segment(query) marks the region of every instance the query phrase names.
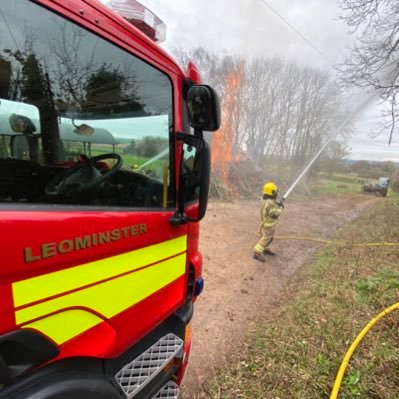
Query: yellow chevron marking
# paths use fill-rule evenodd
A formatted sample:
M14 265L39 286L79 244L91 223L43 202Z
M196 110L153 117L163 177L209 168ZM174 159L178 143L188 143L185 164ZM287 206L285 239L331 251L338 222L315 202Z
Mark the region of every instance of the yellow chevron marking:
M186 255L183 254L130 274L126 275L77 291L62 296L54 299L36 304L16 311L16 323L20 324L28 321L65 308L86 307L95 311L107 318L110 318L149 296L184 274L185 270ZM62 329L64 325L60 324L59 328Z
M60 313L54 314L45 318L24 326L24 328L32 328L40 331L49 337L59 345L66 341L98 324L102 322L103 320L92 313L78 309L73 309L71 310L67 310Z
M15 308L24 305L88 285L99 281L117 276L123 273L130 272L152 263L158 262L164 259L186 251L187 236L185 235L180 237L133 251L77 266L51 273L16 282L12 284L14 302ZM158 276L156 271L153 277L157 279L161 276Z

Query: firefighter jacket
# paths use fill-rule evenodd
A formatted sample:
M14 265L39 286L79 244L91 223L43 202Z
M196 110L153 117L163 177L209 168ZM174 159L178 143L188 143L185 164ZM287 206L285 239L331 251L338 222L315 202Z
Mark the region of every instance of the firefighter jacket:
M261 219L262 223L261 227L264 228L268 228L273 227L277 224L278 220L278 218L282 212L282 206L278 205L273 198L269 198L265 200L264 199L261 209Z

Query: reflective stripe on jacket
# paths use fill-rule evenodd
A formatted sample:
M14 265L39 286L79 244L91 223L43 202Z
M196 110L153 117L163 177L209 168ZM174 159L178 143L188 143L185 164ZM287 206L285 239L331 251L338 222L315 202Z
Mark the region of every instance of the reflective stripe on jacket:
M276 225L278 221L278 217L279 217L282 211L282 207L276 204L276 202L272 199L266 199L263 203L261 209L261 214L262 226L260 227L264 228L271 227Z

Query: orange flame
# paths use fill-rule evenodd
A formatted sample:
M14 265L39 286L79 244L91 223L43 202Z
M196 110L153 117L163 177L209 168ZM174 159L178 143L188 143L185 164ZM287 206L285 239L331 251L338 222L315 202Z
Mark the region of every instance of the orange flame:
M228 165L233 159L233 150L234 134L232 126L232 122L234 117L234 110L236 98L236 94L241 78L241 73L240 68L229 73L226 78L226 96L223 104L221 120L221 126L218 132L213 136L212 145L212 164L216 171L222 177L223 181L226 185L229 185L228 172Z

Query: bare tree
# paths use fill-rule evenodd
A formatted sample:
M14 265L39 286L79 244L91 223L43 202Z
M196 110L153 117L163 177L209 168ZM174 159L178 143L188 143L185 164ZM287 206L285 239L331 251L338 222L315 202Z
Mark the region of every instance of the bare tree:
M74 115L80 109L94 109L98 110L107 109L111 100L119 109L126 108L133 103L136 105L139 98L138 91L137 79L129 65L123 65L117 62L105 62L100 60L99 41L90 41L90 35L82 34L81 29L65 23L58 26L59 31L50 41L50 46L52 53L52 73L55 78L53 82L54 89L57 95L56 100L59 110L63 113Z
M222 154L233 144L233 153L244 153L255 162L264 162L275 168L284 167L290 163L292 174L296 174L317 152L330 137L335 128L343 119L345 111L342 91L329 73L316 69L302 66L279 57L246 59L240 56L214 55L203 49L198 49L188 53L177 51L177 57L184 66L192 59L203 74L205 80L210 82L219 92L224 115L227 115L228 127L228 134L224 131L214 134L225 137ZM239 88L231 85L231 76L239 80ZM344 130L335 140L345 141L346 137ZM214 151L215 155L221 151Z
M349 155L349 151L346 144L338 141L332 141L327 147L325 155L320 160L320 167L326 171L330 175L335 171L339 170L343 166L345 158Z
M315 69L304 67L280 58L256 59L247 65L246 74L246 84L244 97L246 106L240 129L240 133L245 139L240 141L244 144L252 159L266 158L282 165L289 162L294 172L303 167L308 160L315 154L328 139L345 114L345 110L343 106L343 95L341 91L328 73ZM343 141L346 137L345 130L339 133Z
M389 143L391 143L395 130L395 121L398 115L399 67L399 0L341 0L339 4L343 12L341 18L352 28L352 32L356 32L360 35L349 55L345 57L343 65L338 67L344 80L347 84L379 91L381 99L389 105L382 115L383 117L382 129L390 128Z

